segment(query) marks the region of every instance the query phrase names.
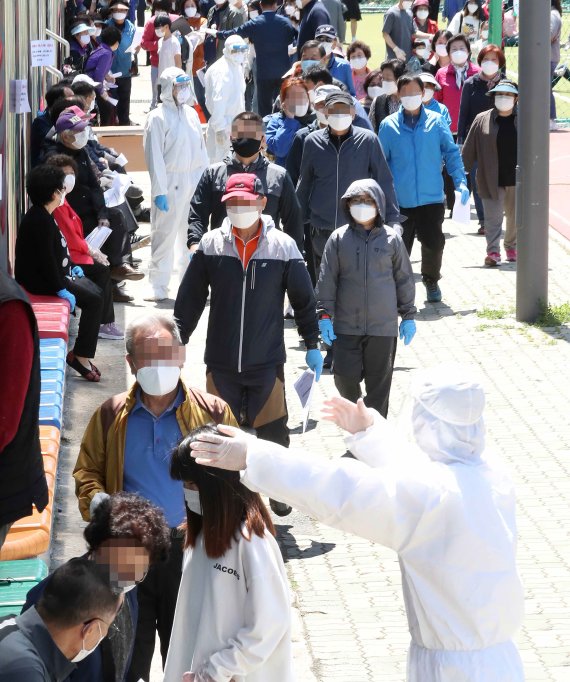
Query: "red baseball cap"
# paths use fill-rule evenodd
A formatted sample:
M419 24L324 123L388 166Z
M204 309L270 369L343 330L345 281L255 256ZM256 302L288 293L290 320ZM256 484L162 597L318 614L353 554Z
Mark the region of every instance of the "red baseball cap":
M263 185L259 179L255 174L247 173L238 173L230 176L227 181L225 191L226 193L222 196L221 201L225 201L231 198L238 198L255 200L264 195Z

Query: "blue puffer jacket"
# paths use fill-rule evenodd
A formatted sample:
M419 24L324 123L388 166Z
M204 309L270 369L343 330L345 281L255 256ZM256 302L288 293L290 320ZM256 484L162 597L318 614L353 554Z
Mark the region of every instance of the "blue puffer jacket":
M418 124L413 128L404 122L404 110L402 105L399 110L382 121L379 131L380 142L392 174L400 207L408 208L444 202L443 179L441 173L442 166L445 161L447 171L452 178L457 189L462 184L467 184L463 164L458 146L454 142L449 127L441 115L427 110L422 106Z
M126 19L122 27L111 18L107 20L107 24L115 27L121 30L122 36L117 50L115 51L111 67L112 73L121 73L121 77L131 77L130 73L132 58L132 54L125 51L132 45L135 33L135 26L130 20Z

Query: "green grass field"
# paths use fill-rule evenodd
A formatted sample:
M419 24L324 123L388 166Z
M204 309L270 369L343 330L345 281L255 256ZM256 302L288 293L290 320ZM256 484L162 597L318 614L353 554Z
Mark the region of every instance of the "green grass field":
M362 21L358 23L357 38L362 40L370 46L372 51L372 57L369 63L370 68L377 68L385 56L385 46L382 36L383 13L368 13L363 15ZM557 115L559 119L570 119L570 82L563 78L556 86L554 91L557 96ZM516 80L518 76L518 47L506 47L505 51L507 59L507 67L508 75ZM570 41L570 14L563 14L562 46ZM570 50L561 49L561 63L567 63L570 68ZM350 40L350 29L347 24L347 40ZM440 27L445 26L445 21L440 18Z

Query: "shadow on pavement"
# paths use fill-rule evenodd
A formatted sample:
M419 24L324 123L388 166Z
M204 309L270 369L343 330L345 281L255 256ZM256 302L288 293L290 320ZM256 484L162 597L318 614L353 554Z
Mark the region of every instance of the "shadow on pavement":
M336 546L336 543L316 542L311 539L311 545L303 550L299 547L295 538L289 531L294 526L290 525L282 525L276 524L275 527L277 536L277 540L282 552L284 562L291 560L307 559L326 554L333 550Z

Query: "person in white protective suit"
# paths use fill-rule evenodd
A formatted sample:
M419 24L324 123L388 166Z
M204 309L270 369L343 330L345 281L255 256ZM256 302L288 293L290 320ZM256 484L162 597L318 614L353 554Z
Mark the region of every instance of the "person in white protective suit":
M245 89L244 64L248 50L248 46L240 36L230 36L225 43L223 54L207 71L205 77L205 96L206 106L210 115L206 136L208 155L211 163L221 162L230 150L230 135L232 122L236 115L246 110L244 97Z
M160 79L162 103L148 115L143 140L146 161L151 180L152 205L151 210L151 260L149 270L150 291L145 295L145 300L162 300L168 297L168 286L176 256L178 275L182 280L189 258L187 247L187 225L190 203L199 180L208 163L208 159L199 118L194 109L186 103L193 99L190 77L177 67L169 67L163 71Z
M524 598L515 560L516 547L515 498L511 481L491 453L485 450L483 412L485 397L481 385L467 369L456 365L446 370L440 367L425 372L414 385L411 423L417 447L411 445L377 412L337 397L326 403L324 416L351 433L346 444L357 460L319 461L227 427L217 429L228 436L205 435L192 445L198 463L242 471L242 482L250 489L283 501L336 528L392 548L398 553L411 640L407 678L409 682L523 682L524 676L521 659L512 638L522 623Z

